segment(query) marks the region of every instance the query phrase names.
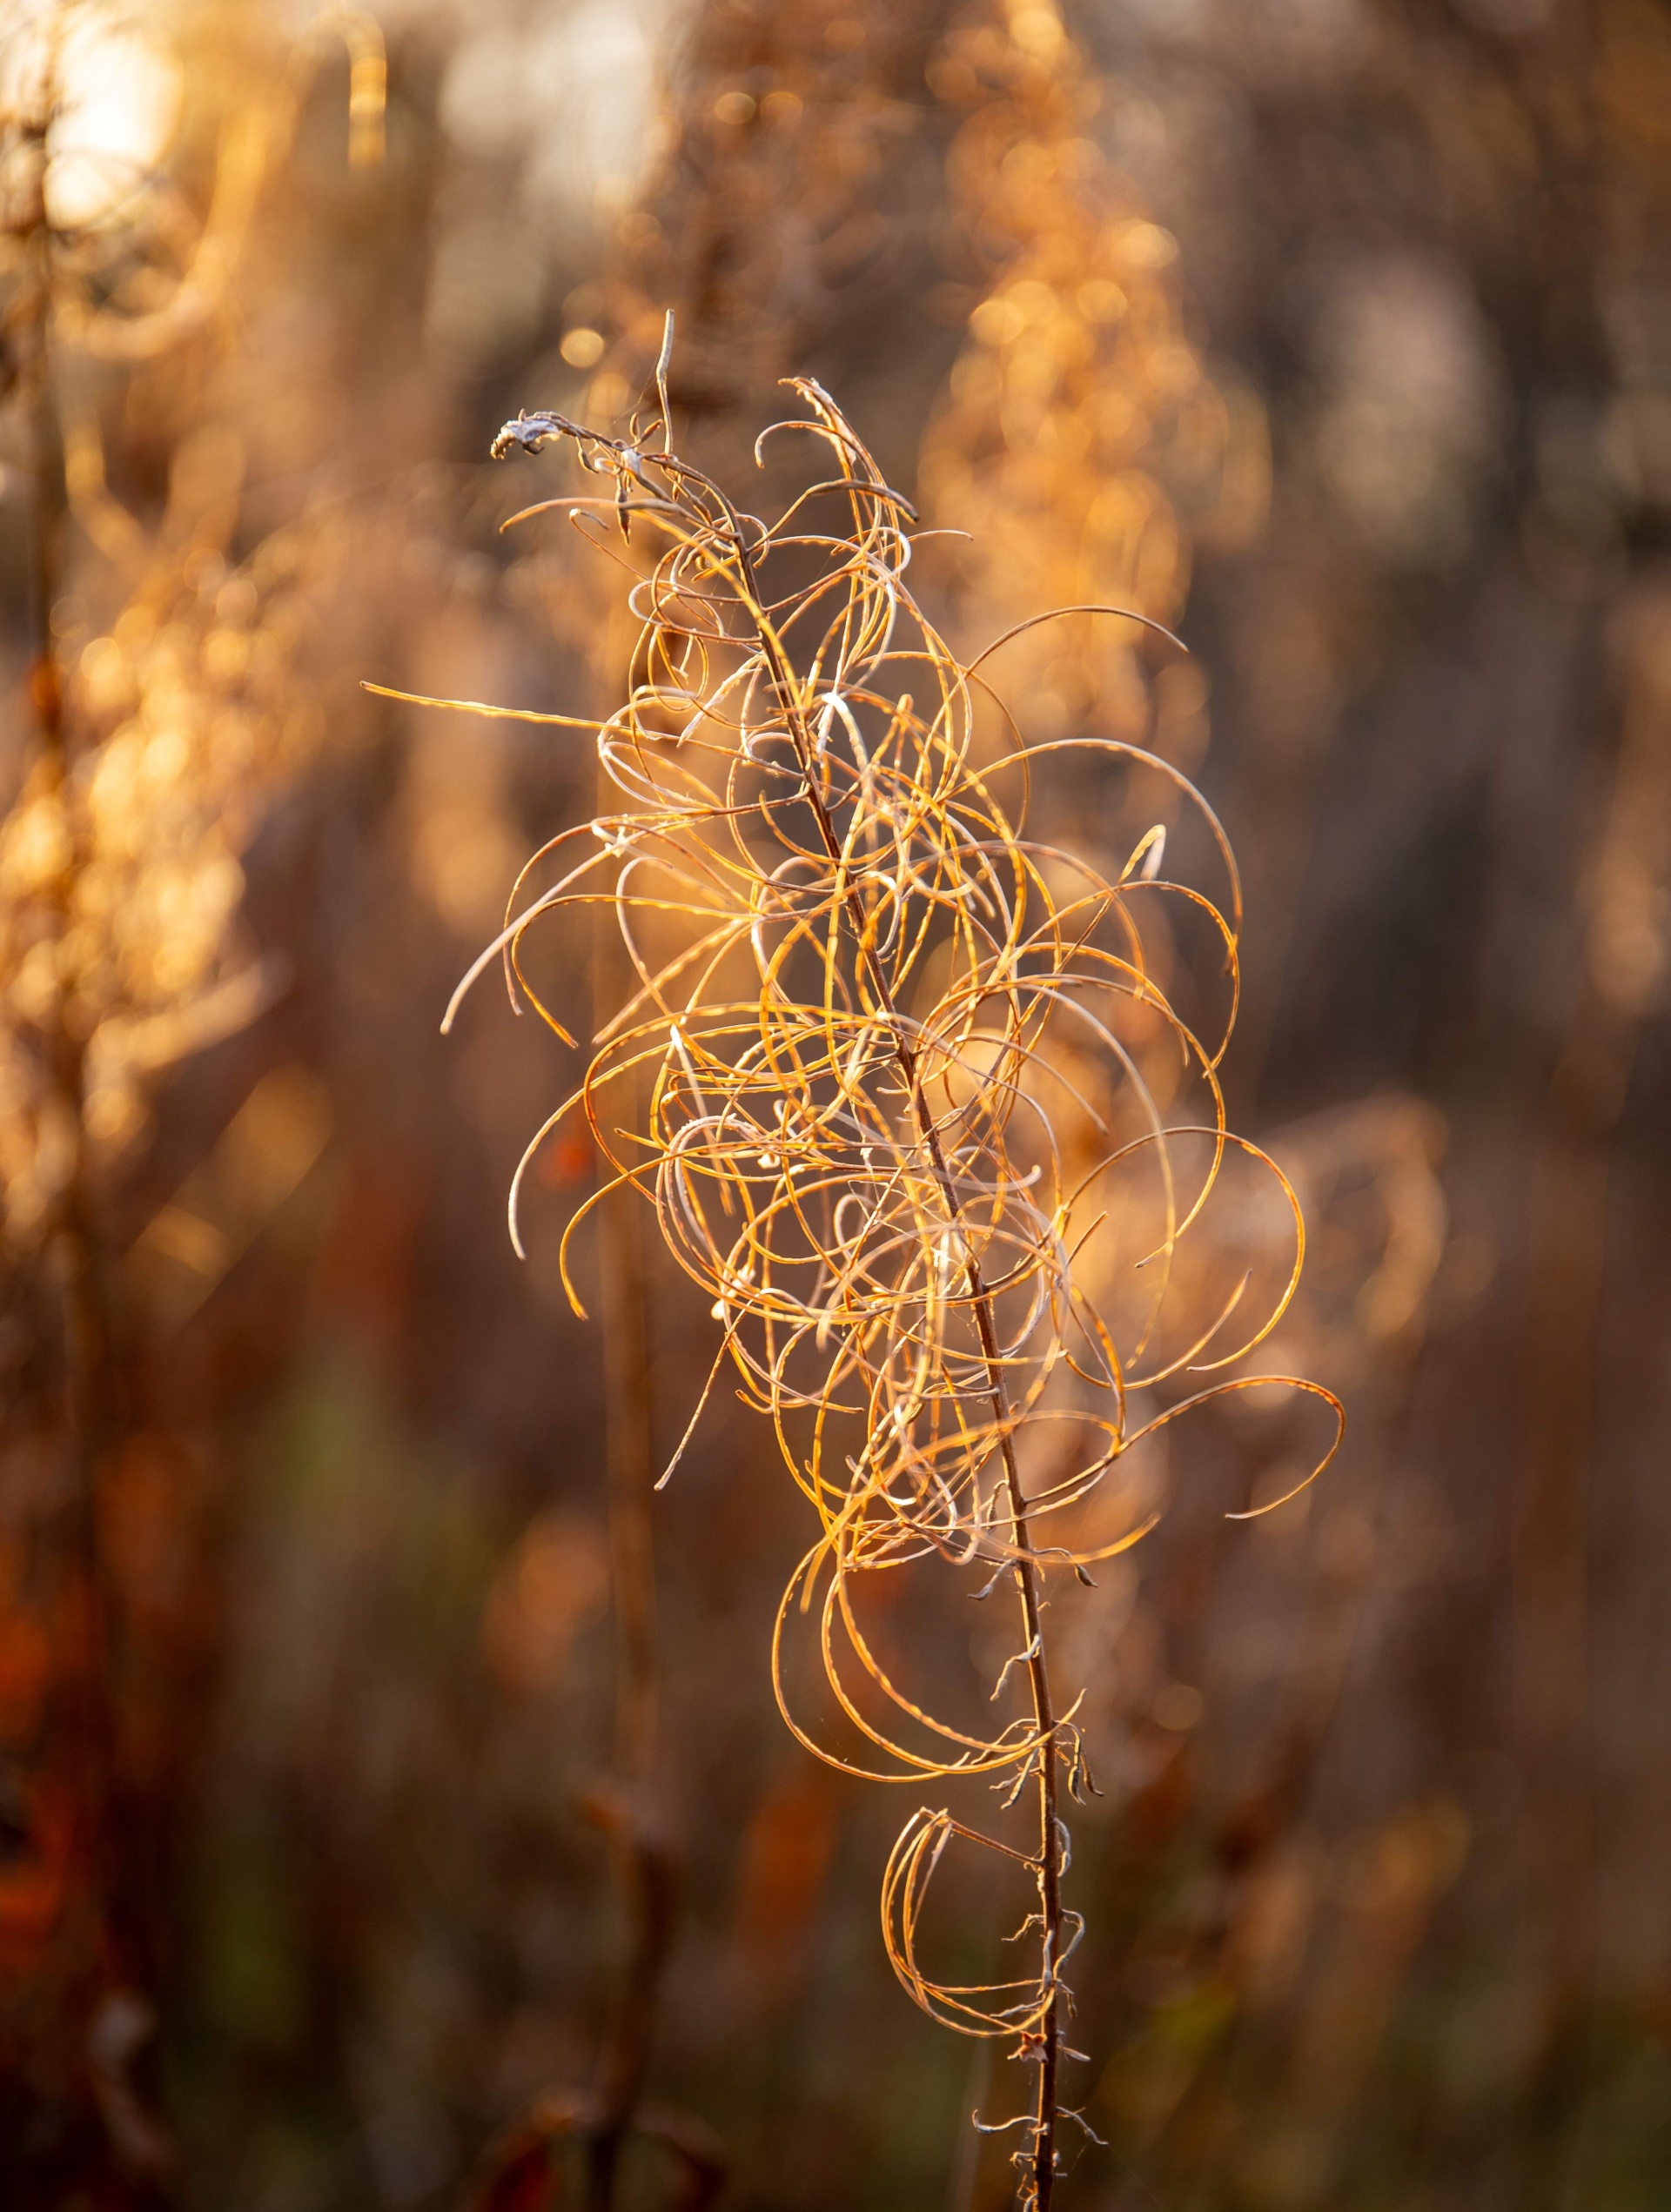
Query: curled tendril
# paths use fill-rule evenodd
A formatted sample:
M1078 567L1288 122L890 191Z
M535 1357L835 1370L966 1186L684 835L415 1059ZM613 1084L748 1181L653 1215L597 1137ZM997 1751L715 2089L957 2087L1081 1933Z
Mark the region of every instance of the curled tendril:
M631 567L630 603L641 625L622 704L593 728L620 808L553 840L523 871L501 933L460 989L501 957L510 989L564 1032L523 967L528 931L559 908L611 908L638 985L599 1032L581 1081L537 1133L522 1165L569 1115L583 1116L609 1171L565 1230L560 1264L573 1304L576 1231L608 1191L629 1185L653 1204L668 1250L710 1303L721 1335L713 1370L669 1475L723 1370L774 1426L785 1466L816 1513L819 1532L785 1590L773 1638L773 1673L784 1719L807 1748L845 1772L905 1783L984 1774L1038 1798L1037 1850L1026 1855L929 1808L912 1813L886 1867L882 1918L893 1969L922 2008L961 2033L1000 2038L1040 2070L1022 2155L1023 2202L1046 2203L1056 2168L1057 2065L1070 1998L1062 1974L1081 1927L1059 1899L1067 1856L1057 1777L1077 1799L1090 1784L1072 1700L1056 1706L1039 1592L1047 1573L1077 1573L1136 1543L1157 1517L1151 1490L1126 1478L1137 1447L1225 1395L1283 1380L1339 1412L1329 1393L1299 1379L1221 1373L1272 1330L1297 1282L1305 1239L1298 1204L1278 1168L1226 1129L1217 1073L1234 1011L1239 900L1228 843L1185 780L1124 741L1085 739L1023 749L980 663L960 662L908 591L911 512L820 386L793 380L807 417L782 426L819 448L811 483L768 525L670 450L667 409L618 439L554 415L522 416L500 433L499 454L567 442L609 494L542 502ZM1021 1630L991 1695L1027 1684L1026 1710L967 1726L929 1710L865 1621L867 1579L933 1562L1017 1588ZM1030 834L1028 792L1043 762L1072 754L1155 774L1197 823L1224 883L1217 896L1166 875L1163 824L1113 874ZM977 1987L937 1983L920 1963L918 1933L928 1884L954 1837L1016 1859L1038 1885L1037 1970ZM1248 1276L1221 1297L1189 1259L1193 1231L1234 1162L1268 1175L1285 1203L1292 1254L1257 1310ZM1219 948L1229 1007L1209 1036L1184 1016L1167 987L1177 931L1192 925ZM798 1710L807 1659L835 1707L822 1723Z

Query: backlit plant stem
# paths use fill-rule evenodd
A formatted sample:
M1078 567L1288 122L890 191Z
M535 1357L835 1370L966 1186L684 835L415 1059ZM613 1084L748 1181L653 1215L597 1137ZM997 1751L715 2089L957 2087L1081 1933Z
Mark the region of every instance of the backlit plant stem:
M583 1219L628 1190L653 1201L669 1252L710 1297L725 1333L684 1442L727 1361L774 1429L786 1468L817 1512L822 1532L789 1579L772 1632L773 1689L795 1739L836 1770L885 1783L1009 1775L1010 1803L1037 1783L1037 1847L1029 1854L928 1806L910 1814L890 1854L881 1894L883 1944L900 1984L929 2016L1038 2068L1036 2094L987 2132L1023 2129L1016 2157L1023 2212L1050 2212L1063 2121L1059 2073L1070 1995L1061 1973L1080 1925L1060 1895L1067 1854L1057 1760L1076 1793L1084 1768L1075 1703L1057 1710L1043 1628L1044 1561L1086 1568L1129 1549L1153 1522L1140 1481L1115 1483L1111 1520L1070 1519L1062 1543L1038 1545L1042 1518L1074 1513L1137 1445L1226 1393L1281 1384L1340 1413L1330 1392L1292 1377L1182 1382L1237 1363L1275 1327L1296 1284L1305 1242L1294 1193L1265 1154L1225 1129L1215 1046L1174 1011L1148 955L1139 909L1157 898L1202 917L1224 948L1233 1017L1236 925L1202 892L1160 875L1164 828L1151 828L1118 874L1035 839L973 761L976 671L950 651L904 587L909 513L820 386L795 381L812 418L797 425L836 464L768 526L741 510L667 443L668 332L656 377L657 417L621 439L549 413L518 417L494 440L495 457L568 440L611 495L546 499L523 513L568 513L594 540L652 528L667 548L631 592L641 640L625 700L601 721L446 700L423 703L589 729L625 809L559 834L524 868L499 938L472 963L449 1011L495 959L571 1045L520 964L519 945L538 917L577 904L614 913L636 983L598 1030L583 1076L524 1151L510 1204L539 1146L578 1107L616 1173L570 1219L559 1261L573 1305L584 1313L567 1257ZM859 1578L934 1559L1014 1578L1026 1645L1004 1662L989 1700L1024 1666L1031 1711L977 1735L934 1715L877 1657L852 1603ZM1037 1971L962 1987L926 1974L918 1939L926 1888L954 1838L1024 1867L1037 1892ZM1266 1301L1180 1283L1172 1259L1231 1159L1271 1173L1293 1239ZM786 1671L809 1640L857 1755L802 1720ZM1124 1029L1176 1049L1201 1096L1162 1113ZM1066 1161L1038 1084L1058 1084L1095 1127L1097 1165ZM1082 1018L1105 1069L1107 1117L1074 1084L1074 1045L1053 1058L1058 1028ZM1178 773L1128 744L1084 740L1194 801L1236 887L1223 831ZM1015 1431L1039 1441L1073 1432L1072 1459L1030 1498ZM797 564L780 597L762 588L767 556L786 552ZM1158 1413L1133 1423L1131 1394L1171 1385ZM901 687L907 662L929 669L927 706ZM1055 748L1015 744L997 762L1025 767ZM536 897L528 879L548 861L566 872ZM826 531L811 505L838 498L842 519ZM808 641L805 674L789 656L791 630Z
M789 727L822 841L832 865L858 953L892 1035L894 1052L906 1085L916 1124L960 1242L1003 1466L1035 1727L1037 1735L1039 1846L1036 1865L1041 1920L1041 1985L1045 1990L1031 2167L1031 2195L1040 2212L1048 2212L1055 2173L1059 1994L1054 1981L1061 1950L1061 1840L1057 1810L1056 1721L1043 1631L1041 1602L991 1303L922 1082L920 1070L882 967L869 944L862 907L818 781L812 743L791 668L769 624L763 620L755 572L739 519L721 493L744 588L744 602L770 673L774 693Z

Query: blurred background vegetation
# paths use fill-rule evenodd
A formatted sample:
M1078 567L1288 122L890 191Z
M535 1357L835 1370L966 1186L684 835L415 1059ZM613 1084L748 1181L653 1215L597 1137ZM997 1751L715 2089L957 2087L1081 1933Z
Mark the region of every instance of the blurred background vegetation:
M359 682L582 714L620 670L606 587L551 525L499 534L546 479L484 457L519 406L624 418L677 311L673 403L684 450L736 469L792 370L829 385L943 538L922 548L923 591L964 641L1059 600L1116 597L1183 627L1185 665L1047 630L1024 674L1027 731L1135 735L1196 777L1226 822L1246 878L1245 1005L1226 1069L1231 1122L1281 1157L1306 1201L1312 1257L1276 1357L1340 1391L1352 1425L1323 1481L1260 1522L1227 1523L1258 1453L1234 1418L1172 1471L1165 1521L1073 1618L1103 1801L1076 1838L1088 2111L1102 2135L1062 2193L1084 2212L1649 2212L1671 2200L1671 23L1654 0L384 0L367 17L243 0L13 0L3 14L0 734L0 2168L9 2204L285 2212L463 2202L485 2146L541 2092L590 2080L627 1941L610 1877L613 1649L603 1351L561 1299L555 1234L594 1173L572 1136L540 1156L520 1264L502 1233L506 1183L569 1070L559 1045L483 991L445 1042L439 1017L534 846L591 810L594 765L574 733L394 706ZM710 1414L654 1514L663 1672L659 1804L680 1899L646 2084L719 2131L736 2208L999 2207L1009 2176L960 2124L990 2085L899 1996L875 1926L874 1878L902 1808L813 1766L771 1708L764 1643L801 1527L768 1447L735 1404ZM646 1280L651 1442L670 1450L712 1357L708 1316L654 1266ZM577 942L548 979L583 1018L589 953ZM634 2151L622 2202L668 2202L661 2169ZM1057 797L1094 843L1097 790Z

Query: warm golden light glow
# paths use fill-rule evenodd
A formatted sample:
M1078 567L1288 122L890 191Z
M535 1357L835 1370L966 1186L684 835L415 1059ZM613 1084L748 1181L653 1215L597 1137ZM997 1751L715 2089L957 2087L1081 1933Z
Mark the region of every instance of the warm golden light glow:
M65 231L86 229L108 219L140 189L167 151L180 116L184 86L178 59L144 30L131 10L84 5L68 10L51 0L40 0L14 19L0 72L0 101L10 112L30 110L50 113L45 197L48 218Z

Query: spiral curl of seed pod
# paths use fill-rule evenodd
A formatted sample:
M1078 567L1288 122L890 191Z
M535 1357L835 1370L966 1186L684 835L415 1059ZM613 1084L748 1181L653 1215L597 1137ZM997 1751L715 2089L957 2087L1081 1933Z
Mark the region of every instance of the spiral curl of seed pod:
M1211 812L1179 774L1116 740L1021 746L979 657L960 661L907 590L913 513L818 385L791 380L808 417L775 428L811 440L822 473L769 525L669 449L663 348L660 419L617 439L551 413L507 425L495 455L566 443L608 493L541 501L632 566L631 603L641 623L627 697L606 720L527 715L594 732L621 809L558 835L523 871L500 937L473 963L447 1015L491 963L571 1043L526 971L528 932L561 908L610 905L640 987L599 1030L584 1077L532 1141L510 1193L513 1239L523 1176L542 1142L580 1111L611 1172L564 1231L560 1266L576 1311L575 1236L607 1191L630 1186L654 1205L663 1239L722 1327L717 1358L666 1482L728 1363L819 1521L785 1592L772 1645L779 1707L801 1743L841 1771L884 1782L997 1776L1012 1805L1030 1783L1037 1812L1034 1850L1019 1852L929 1806L912 1813L889 1859L882 1894L885 1944L898 1978L922 2009L961 2033L997 2039L1039 2071L1017 2155L1024 2206L1047 2206L1056 2174L1069 1991L1062 1972L1081 1931L1060 1897L1068 1851L1057 1785L1078 1797L1089 1781L1072 1700L1057 1711L1043 1611L1045 1578L1077 1574L1137 1542L1155 1516L1124 1476L1138 1447L1218 1399L1274 1378L1224 1373L1274 1327L1299 1278L1304 1225L1278 1170L1225 1127L1217 1072L1233 1015L1238 910L1233 860ZM927 1564L1016 1587L1022 1643L990 1693L1025 1682L1026 1709L983 1730L937 1714L883 1658L861 1613L867 1579ZM1162 873L1164 837L1146 835L1117 877L1029 835L1028 787L1056 758L1083 749L1158 774L1197 817L1225 879L1223 903ZM974 1987L938 1981L921 1962L920 1921L929 1879L954 1839L1004 1853L1037 1885L1036 1973ZM1243 1313L1247 1280L1205 1316L1183 1257L1234 1158L1257 1164L1285 1201L1292 1253L1264 1310ZM1230 1007L1216 1036L1198 1036L1171 1003L1147 951L1146 910L1183 905L1220 948ZM1161 1029L1198 1116L1171 1115L1145 1081L1132 1039ZM1067 1091L1103 1129L1102 1158L1071 1167L1051 1129L1050 1096ZM793 1679L809 1652L839 1716L834 1738L803 1715ZM1315 1384L1278 1378L1325 1406L1339 1438L1339 1403ZM1089 1059L1103 1074L1094 1104L1079 1080Z

